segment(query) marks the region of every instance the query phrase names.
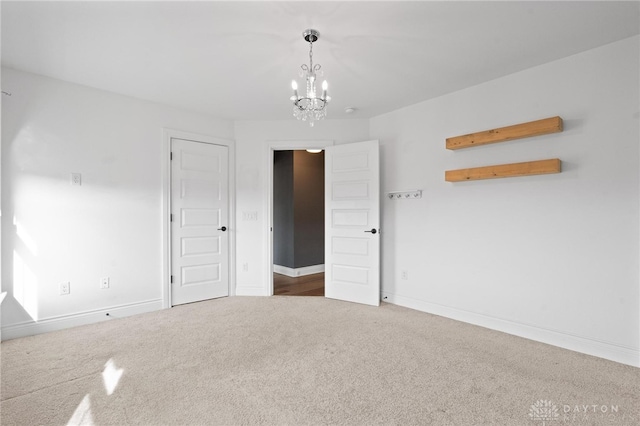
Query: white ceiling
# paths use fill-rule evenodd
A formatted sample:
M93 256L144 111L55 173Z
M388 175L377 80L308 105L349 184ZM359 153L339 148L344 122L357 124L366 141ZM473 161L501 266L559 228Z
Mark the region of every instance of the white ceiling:
M318 29L322 38L314 44L314 62L322 65L332 99L329 118L367 118L638 34L640 26L640 2L358 2L204 2L200 1L160 2L2 2L2 65L93 87L210 114L222 118L245 120L291 119L290 81L298 76L300 64L308 63L308 45L300 34L307 28ZM343 112L348 105L358 108L350 117Z

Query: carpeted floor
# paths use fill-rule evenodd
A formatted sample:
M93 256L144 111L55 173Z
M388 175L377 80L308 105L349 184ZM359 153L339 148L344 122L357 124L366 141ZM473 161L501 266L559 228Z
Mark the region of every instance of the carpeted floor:
M68 330L2 342L0 423L4 425L126 424L233 425L239 424L302 425L342 424L347 425L397 424L402 425L640 425L640 369L388 304L377 308L315 297L234 297L214 300Z

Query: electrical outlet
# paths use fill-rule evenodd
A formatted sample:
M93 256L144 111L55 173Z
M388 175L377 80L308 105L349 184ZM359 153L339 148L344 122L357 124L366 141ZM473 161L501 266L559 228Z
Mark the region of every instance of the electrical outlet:
M70 293L70 283L68 282L64 282L59 285L59 289L60 295L69 295Z
M74 185L81 186L81 181L82 181L80 173L71 173L71 184Z
M408 280L408 271L404 270L401 273L401 278L404 280Z
M249 265L248 263L244 263L243 262L242 267L243 272L248 272L249 270Z
M108 289L110 286L110 278L108 277L102 277L100 283L100 288L103 289Z

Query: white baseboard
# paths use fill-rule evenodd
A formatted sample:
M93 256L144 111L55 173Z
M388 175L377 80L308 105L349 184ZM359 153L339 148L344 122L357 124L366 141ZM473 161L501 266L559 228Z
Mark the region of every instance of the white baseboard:
M269 296L269 295L264 287L247 287L237 286L236 289L235 295L238 296L259 296L263 297L265 296Z
M1 337L3 341L21 337L45 333L83 325L95 323L111 319L124 317L159 310L163 308L162 299L157 299L142 302L116 306L108 308L49 318L36 321L28 321L1 327Z
M607 342L569 334L563 332L545 329L539 327L484 315L433 303L382 292L382 301L452 319L480 326L551 345L637 367L640 367L640 348L629 347Z
M290 268L283 266L273 264L273 271L276 273L288 276L289 277L297 277L319 273L325 272L325 264L315 265L299 268Z

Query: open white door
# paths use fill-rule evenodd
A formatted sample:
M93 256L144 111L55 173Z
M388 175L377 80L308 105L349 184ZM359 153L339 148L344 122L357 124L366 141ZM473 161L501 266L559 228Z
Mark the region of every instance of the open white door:
M171 142L172 159L171 164L171 251L171 304L176 305L225 296L229 296L229 254L228 209L229 205L228 176L228 147L217 145L173 138Z
M326 147L325 156L325 297L378 306L380 301L380 245L379 224L380 220L379 207L379 147L378 140Z

